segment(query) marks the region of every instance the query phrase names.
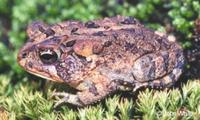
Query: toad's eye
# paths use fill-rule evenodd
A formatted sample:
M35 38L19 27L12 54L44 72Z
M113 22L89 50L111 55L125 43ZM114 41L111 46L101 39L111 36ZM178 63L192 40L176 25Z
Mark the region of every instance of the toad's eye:
M58 56L56 52L52 50L48 49L49 50L42 50L39 52L39 56L41 60L44 64L52 64L56 62L58 58Z

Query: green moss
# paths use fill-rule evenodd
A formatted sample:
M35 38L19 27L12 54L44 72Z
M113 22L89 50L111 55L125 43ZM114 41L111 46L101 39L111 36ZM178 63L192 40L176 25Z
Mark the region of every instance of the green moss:
M31 84L24 84L19 87L14 89L14 93L6 96L4 93L8 88L10 79L5 75L0 75L0 86L1 90L0 101L0 106L6 109L8 113L10 119L37 119L39 118L43 120L53 120L57 119L72 120L78 119L83 120L98 119L96 120L108 119L106 120L121 119L126 120L139 118L151 120L156 119L175 119L179 117L186 119L199 119L200 113L200 96L199 98L200 90L200 84L199 80L190 81L186 84L182 86L182 92L177 89L173 89L160 91L156 90L151 90L147 89L139 92L136 101L132 99L125 97L120 97L121 95L117 94L111 97L107 97L104 105L100 102L95 105L90 106L76 109L72 109L69 105L63 105L57 108L58 109L53 108L53 99L49 97L52 92L52 88L46 88L50 90L48 90L47 94L41 91L35 90L29 87Z

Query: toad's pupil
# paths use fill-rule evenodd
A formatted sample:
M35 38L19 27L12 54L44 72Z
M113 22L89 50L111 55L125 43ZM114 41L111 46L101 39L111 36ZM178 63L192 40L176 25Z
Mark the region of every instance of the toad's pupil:
M45 64L52 64L57 61L58 57L59 56L55 53L57 52L51 51L50 53L48 52L44 53L40 53L40 57L41 61Z

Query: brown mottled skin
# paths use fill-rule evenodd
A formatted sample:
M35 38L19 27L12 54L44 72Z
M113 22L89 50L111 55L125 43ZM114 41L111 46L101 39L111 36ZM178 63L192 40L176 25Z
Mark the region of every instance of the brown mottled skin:
M106 18L99 20L95 20L84 23L79 21L68 21L49 26L41 22L35 22L28 26L27 31L29 38L28 42L23 46L18 55L18 62L26 71L44 78L57 82L63 82L73 87L78 90L77 94L63 93L54 93L54 96L62 96L63 98L55 104L56 106L64 102L67 102L75 105L82 106L87 105L102 99L108 95L118 90L130 90L134 91L142 87L153 87L160 88L172 86L178 79L182 72L184 61L183 52L180 46L174 41L174 37L155 31L146 28L134 18L130 17L116 16L117 17Z

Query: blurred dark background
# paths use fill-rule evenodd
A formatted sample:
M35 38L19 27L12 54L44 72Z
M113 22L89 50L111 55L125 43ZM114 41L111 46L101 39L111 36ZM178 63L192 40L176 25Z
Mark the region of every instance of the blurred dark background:
M200 4L199 0L184 0L180 1L172 0L58 0L0 0L0 74L5 74L12 79L13 84L23 81L26 76L30 76L23 70L19 67L16 61L16 56L19 49L27 39L26 32L26 28L28 24L35 20L40 20L50 24L56 23L62 21L73 19L84 21L101 18L108 16L122 15L127 16L132 16L140 20L146 26L153 29L165 32L175 35L177 39L185 50L185 55L187 59L186 71L184 75L186 79L193 78L191 79L199 78L200 70L199 52L200 46L200 20L198 19L200 15Z

